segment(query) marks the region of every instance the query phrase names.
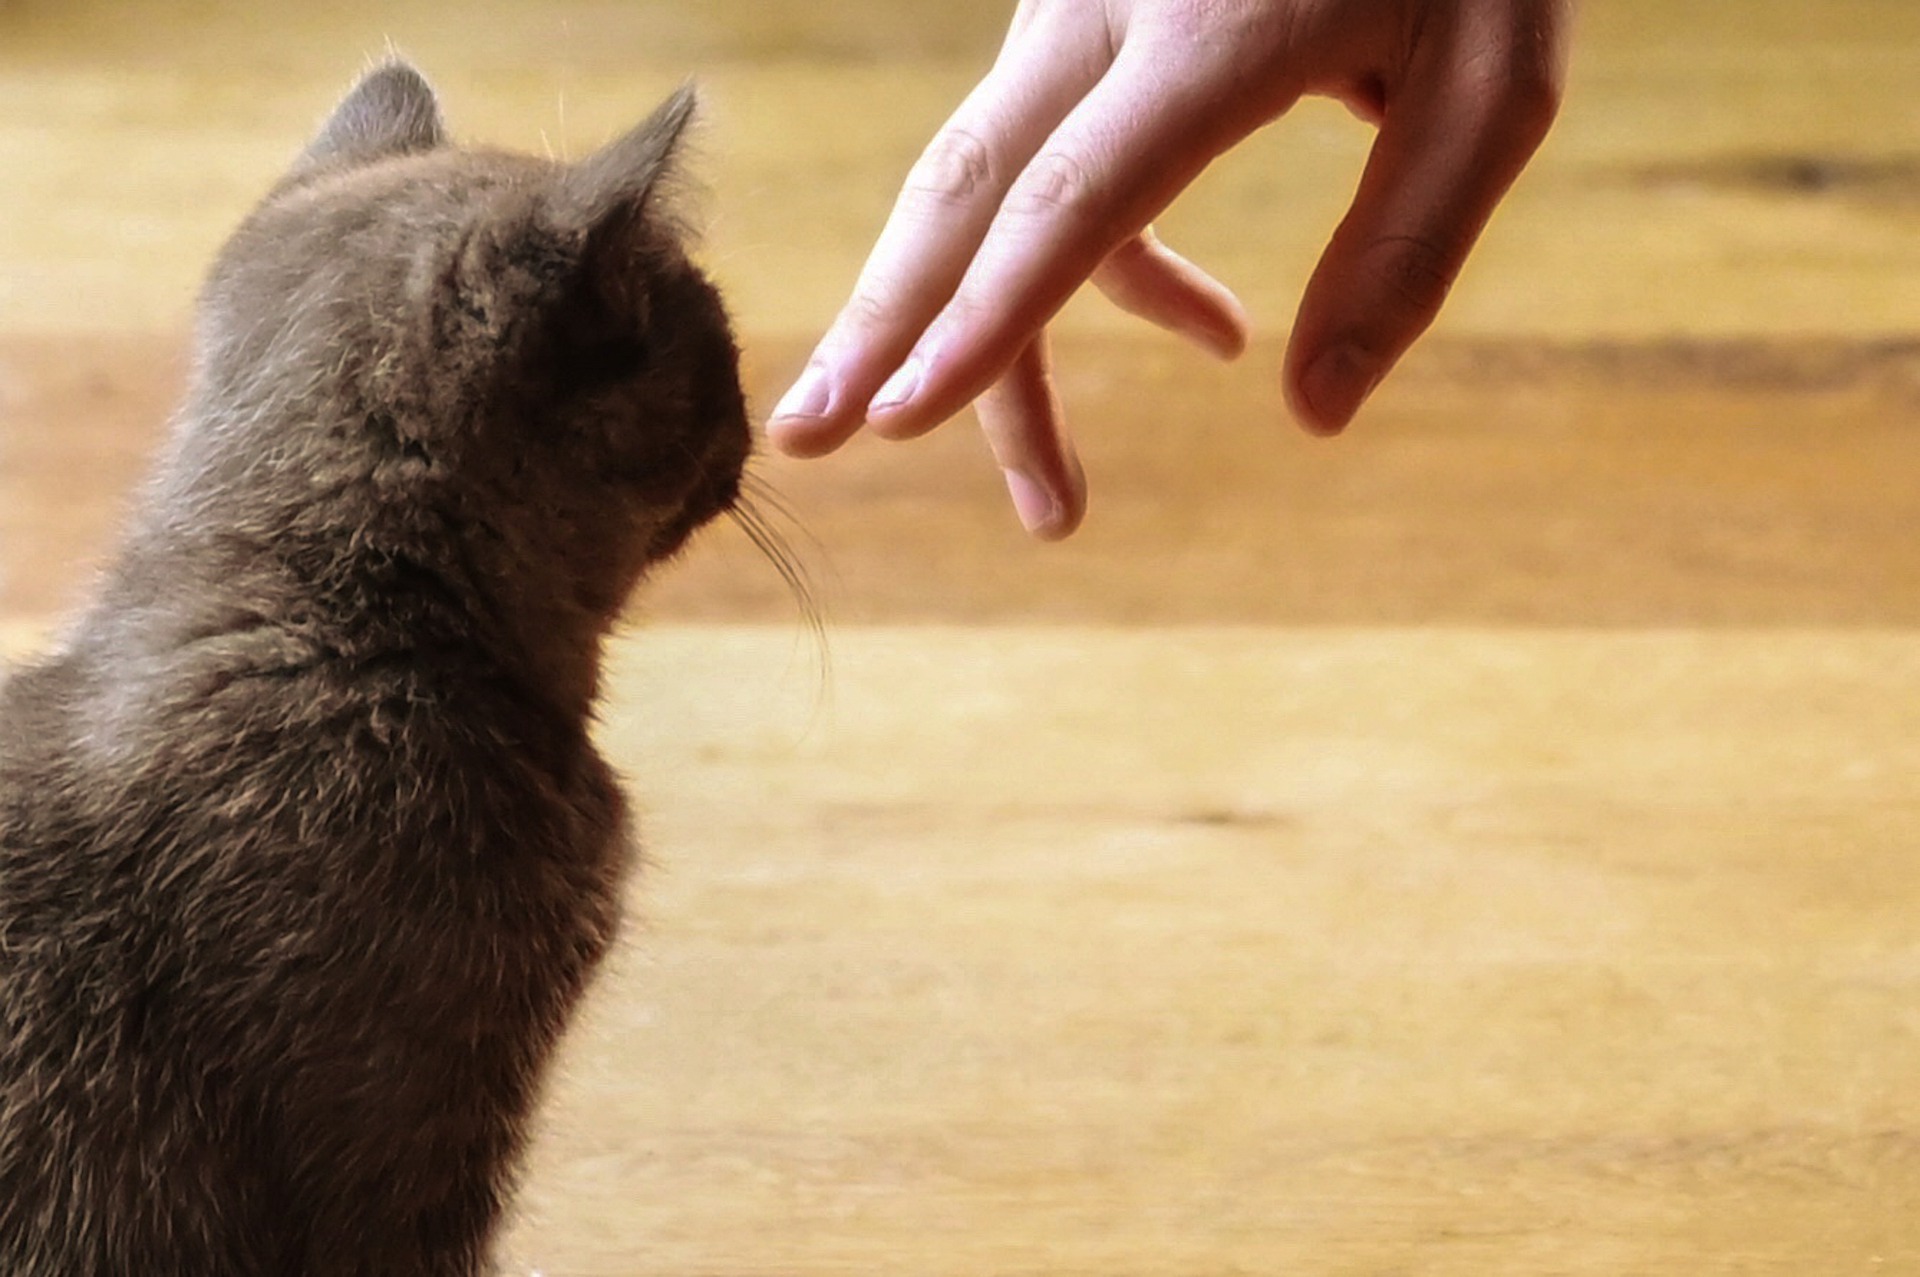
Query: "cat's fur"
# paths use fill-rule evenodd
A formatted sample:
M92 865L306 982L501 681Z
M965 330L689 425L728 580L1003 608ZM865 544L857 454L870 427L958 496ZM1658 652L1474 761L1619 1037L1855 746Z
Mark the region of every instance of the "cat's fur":
M99 597L53 653L0 689L0 1274L13 1277L466 1277L483 1271L549 1052L613 931L630 847L622 797L587 735L601 641L642 572L733 501L750 442L733 341L717 294L685 257L659 192L693 101L684 91L633 132L578 165L452 147L426 82L398 62L368 74L219 255L201 299L190 395Z

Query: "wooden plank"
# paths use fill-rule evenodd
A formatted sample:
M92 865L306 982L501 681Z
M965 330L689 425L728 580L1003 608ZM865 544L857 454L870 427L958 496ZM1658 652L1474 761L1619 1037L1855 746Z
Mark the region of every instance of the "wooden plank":
M1694 5L1592 0L1564 122L1493 228L1435 335L1346 440L1307 441L1283 423L1273 373L1294 297L1364 155L1366 131L1319 103L1216 166L1162 229L1247 294L1263 337L1243 365L1220 370L1086 302L1061 317L1063 384L1096 487L1092 522L1067 546L1026 543L968 426L903 449L863 442L830 463L765 462L832 619L827 681L778 577L722 529L664 579L644 610L656 626L620 644L604 736L641 795L652 867L634 891L635 928L569 1052L537 1150L509 1271L589 1277L635 1274L1784 1273L1920 1270L1920 861L1916 379L1920 292L1920 7L1902 0ZM562 3L252 5L0 2L0 650L26 651L77 596L177 392L181 322L208 253L365 58L392 40L429 66L463 135L580 154L693 70L709 85L707 256L735 301L756 401L768 404L841 298L915 149L989 59L1003 13L939 0Z
M1920 644L1911 634L1269 630L859 630L836 635L828 700L782 629L670 627L621 647L608 740L644 799L653 867L633 897L639 923L572 1050L537 1152L513 1268L568 1274L1093 1273L1902 1272L1920 1264L1919 806Z
M1159 629L863 628L835 634L825 697L807 647L786 627L673 627L620 644L604 739L639 794L650 854L625 945L570 1045L538 1139L508 1271L589 1277L646 1274L1418 1272L1899 1272L1920 1263L1919 807L1920 641L1908 632Z
M455 23L425 0L304 10L77 1L0 9L0 194L0 330L177 327L203 262L365 60L393 43L419 57L443 85L460 132L497 143L578 154L634 118L685 75L698 72L710 90L711 253L751 335L797 341L817 333L842 299L913 155L990 60L1001 22L994 8L936 3L627 5L476 3ZM1920 22L1908 0L1860 0L1816 6L1781 0L1714 6L1616 0L1587 5L1567 110L1558 131L1477 254L1442 324L1453 335L1896 334L1920 324L1920 126L1909 107L1920 64ZM1368 133L1336 107L1315 102L1220 163L1162 224L1168 236L1242 291L1267 334L1284 333L1302 283L1360 168ZM1065 328L1107 332L1133 324L1101 304L1074 307Z
M973 427L965 421L908 448L863 440L834 461L799 464L768 456L755 467L792 513L790 539L833 623L963 620L1119 623L1914 624L1920 613L1920 396L1920 350L1907 342L1727 342L1576 346L1439 339L1420 350L1346 439L1307 439L1284 420L1270 344L1225 370L1164 339L1068 339L1060 350L1064 392L1084 447L1095 500L1086 530L1064 546L1036 546L1019 531ZM148 338L0 339L0 613L47 614L79 597L163 420L178 371L172 344ZM780 577L733 529L712 532L645 597L644 614L659 619L794 621L797 607ZM766 404L805 349L763 342L751 351L751 391Z

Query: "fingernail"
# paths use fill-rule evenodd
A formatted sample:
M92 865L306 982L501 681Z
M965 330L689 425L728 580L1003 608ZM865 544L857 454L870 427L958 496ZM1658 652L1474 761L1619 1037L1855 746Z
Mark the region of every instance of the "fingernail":
M809 364L796 382L779 402L772 415L773 420L808 418L817 418L825 416L830 405L831 389L825 370L816 364Z
M1017 514L1024 528L1031 533L1043 532L1058 522L1061 516L1061 506L1048 491L1028 475L1013 469L1005 469L1003 475Z
M917 356L912 356L884 383L871 402L870 410L886 411L902 406L910 400L918 389L922 374L921 361Z
M1350 344L1337 346L1323 353L1309 366L1302 379L1302 393L1313 420L1307 424L1318 433L1336 434L1347 425L1378 383L1384 371L1378 360L1358 347Z

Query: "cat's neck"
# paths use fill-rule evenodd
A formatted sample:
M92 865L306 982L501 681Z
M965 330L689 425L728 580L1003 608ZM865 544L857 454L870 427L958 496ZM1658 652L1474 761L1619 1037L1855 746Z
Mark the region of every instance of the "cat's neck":
M369 529L290 520L287 526L253 528L218 522L194 525L163 512L142 522L108 580L92 628L110 654L133 659L132 667L189 647L230 653L235 664L330 662L345 672L412 664L425 676L488 681L558 723L584 724L597 697L601 647L608 627L557 580L515 575L499 562L454 561L369 534Z

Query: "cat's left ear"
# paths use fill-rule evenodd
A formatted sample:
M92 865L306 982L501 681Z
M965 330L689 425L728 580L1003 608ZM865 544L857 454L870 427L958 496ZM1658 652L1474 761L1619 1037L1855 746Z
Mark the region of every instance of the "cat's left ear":
M660 105L644 122L564 173L557 189L553 212L566 226L592 235L612 225L637 220L655 197L662 183L671 176L682 140L697 111L698 101L694 86L687 83Z
M293 172L297 175L331 164L358 165L389 157L426 151L442 146L448 141L436 93L419 71L405 61L395 59L366 74L346 96L296 162Z

